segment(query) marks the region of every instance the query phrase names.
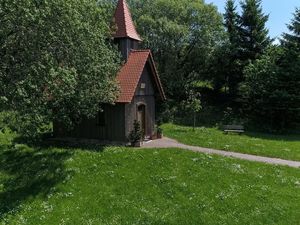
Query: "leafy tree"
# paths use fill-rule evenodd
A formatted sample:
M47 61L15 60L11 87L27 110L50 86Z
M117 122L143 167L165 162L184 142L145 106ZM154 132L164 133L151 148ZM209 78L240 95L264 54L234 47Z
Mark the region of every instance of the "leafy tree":
M194 81L213 79L212 72L217 51L224 41L224 30L221 16L213 5L205 4L203 0L174 0L170 1L154 0L127 0L130 4L138 30L141 35L143 40L142 47L152 49L164 87L165 87L168 97L177 101L180 101L187 98L186 94L188 89L191 88Z
M243 2L241 2L242 14L240 18L240 34L241 40L242 59L246 61L251 60L255 60L266 51L265 50L271 45L272 41L268 35L268 30L266 27L266 23L268 20L269 16L264 14L261 5L261 0L246 0Z
M0 5L0 87L0 93L2 108L19 113L20 124L25 128L26 134L32 134L51 121L55 120L70 127L75 123L79 122L81 118L94 116L99 109L99 103L113 103L116 98L117 88L114 78L118 69L119 57L117 51L109 44L110 34L109 25L106 21L106 11L97 6L97 0L52 0L48 1L16 0L1 0Z
M277 48L272 48L265 54L261 58L250 64L246 67L244 72L246 77L245 88L245 94L247 105L247 109L250 115L250 117L260 124L266 124L272 126L276 123L275 119L279 119L280 118L275 118L281 115L276 111L280 109L278 103L282 102L277 98L281 96L280 90L276 91L276 87L280 70L278 62L282 55L281 49Z
M197 113L201 111L202 108L201 103L200 97L201 97L200 93L193 91L195 90L190 90L188 93L188 98L185 102L184 100L183 103L185 107L186 110L190 111L193 115L193 130L195 130L196 124L196 117Z
M273 129L274 130L283 130L292 126L298 121L299 123L300 107L299 108L300 96L299 89L300 79L299 72L294 74L290 73L282 64L286 59L284 49L278 47L274 47L269 49L267 53L253 63L246 67L245 71L246 79L246 92L248 111L254 120L260 124ZM298 67L300 70L300 61L298 58Z

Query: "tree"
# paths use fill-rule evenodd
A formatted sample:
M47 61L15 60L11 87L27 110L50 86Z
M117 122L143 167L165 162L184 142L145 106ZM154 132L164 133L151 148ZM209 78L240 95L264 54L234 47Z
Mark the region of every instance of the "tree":
M235 4L234 0L227 0L225 8L224 19L224 24L226 28L231 46L235 48L238 48L239 44L239 16L237 12L236 13L237 8L235 5Z
M283 130L294 126L300 122L300 108L299 104L300 100L300 94L299 90L300 84L300 10L296 9L293 20L288 26L290 33L285 33L281 42L281 46L274 46L268 49L268 51L250 65L246 67L245 71L246 79L246 96L250 114L260 124L264 124L273 129L279 130Z
M292 70L296 73L294 74L299 74L297 66L298 66L298 60L300 53L300 9L296 9L295 14L294 12L294 17L290 24L288 25L289 33L284 33L281 42L282 47L285 49L286 57L285 66L287 70Z
M290 48L288 49L294 48L298 53L300 50L300 8L297 8L294 14L294 18L291 23L291 24L288 25L288 28L291 33L285 33L283 34L283 38L281 41L282 45L286 48Z
M262 55L272 42L272 40L268 35L268 30L266 27L266 23L268 20L269 16L264 14L261 5L261 0L246 0L243 2L241 2L242 14L240 18L240 32L241 50L242 60L246 61L250 60L254 60L258 58Z
M190 87L186 84L191 84L195 81L206 80L212 80L212 64L216 56L216 52L224 41L224 29L222 23L222 18L213 5L205 4L203 0L175 0L171 1L151 0L127 0L130 4L138 30L141 35L143 40L142 47L151 49L156 60L161 79L167 94L169 98L179 101L187 98L186 94Z
M240 43L239 26L239 16L236 11L236 7L234 1L235 0L227 0L226 4L224 16L224 23L227 33L229 41L225 46L222 53L220 54L222 58L224 67L223 71L225 71L225 79L228 84L229 90L232 96L236 95L238 85L241 80L242 74L242 69L239 62Z
M258 59L245 68L246 83L245 81L248 111L250 115L255 122L263 126L279 131L292 127L299 121L300 109L299 105L300 99L299 87L300 79L299 71L294 73L290 73L283 64L286 60L285 50L280 47L272 47L259 59ZM297 67L300 70L300 61L298 56Z
M84 117L93 117L99 110L99 103L111 103L115 101L118 89L114 79L118 69L119 61L119 56L114 47L109 44L110 34L109 24L104 20L107 16L104 10L97 6L97 0L52 0L48 1L16 0L1 0L0 5L0 87L0 95L2 100L2 106L7 110L15 111L19 114L20 124L27 128L22 130L28 134L33 133L45 125L54 120L64 124L69 127L78 122Z
M197 113L201 111L202 108L201 103L200 97L201 97L200 93L197 92L193 90L190 90L188 93L188 99L185 101L183 103L186 109L186 110L190 111L193 115L193 131L195 130L196 124L196 117Z

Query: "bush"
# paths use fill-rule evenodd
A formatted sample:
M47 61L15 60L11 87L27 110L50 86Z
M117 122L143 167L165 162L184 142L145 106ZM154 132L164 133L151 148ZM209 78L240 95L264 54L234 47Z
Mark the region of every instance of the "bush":
M133 125L134 127L132 131L130 133L128 137L128 139L130 142L130 143L134 144L140 142L142 140L143 132L141 129L141 126L139 121L135 120Z

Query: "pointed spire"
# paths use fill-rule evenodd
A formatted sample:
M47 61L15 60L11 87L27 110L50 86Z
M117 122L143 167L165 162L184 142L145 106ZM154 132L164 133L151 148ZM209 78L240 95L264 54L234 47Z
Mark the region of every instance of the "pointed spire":
M132 17L127 4L126 1L127 0L119 0L117 6L114 17L115 23L117 27L117 30L115 34L114 33L114 38L130 38L139 41L141 41L141 39L139 35L136 30L135 26L133 22Z

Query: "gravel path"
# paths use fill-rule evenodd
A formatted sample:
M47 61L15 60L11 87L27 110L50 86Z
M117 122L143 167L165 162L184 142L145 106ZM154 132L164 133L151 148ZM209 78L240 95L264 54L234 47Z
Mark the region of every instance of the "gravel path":
M282 165L291 167L300 168L300 162L298 161L285 160L281 159L273 158L258 156L253 155L227 151L217 150L212 149L186 145L180 143L175 140L169 138L165 138L152 141L145 143L143 147L141 148L178 148L183 149L210 154L215 154L227 157L231 157L250 161L262 162L264 163L276 165Z

